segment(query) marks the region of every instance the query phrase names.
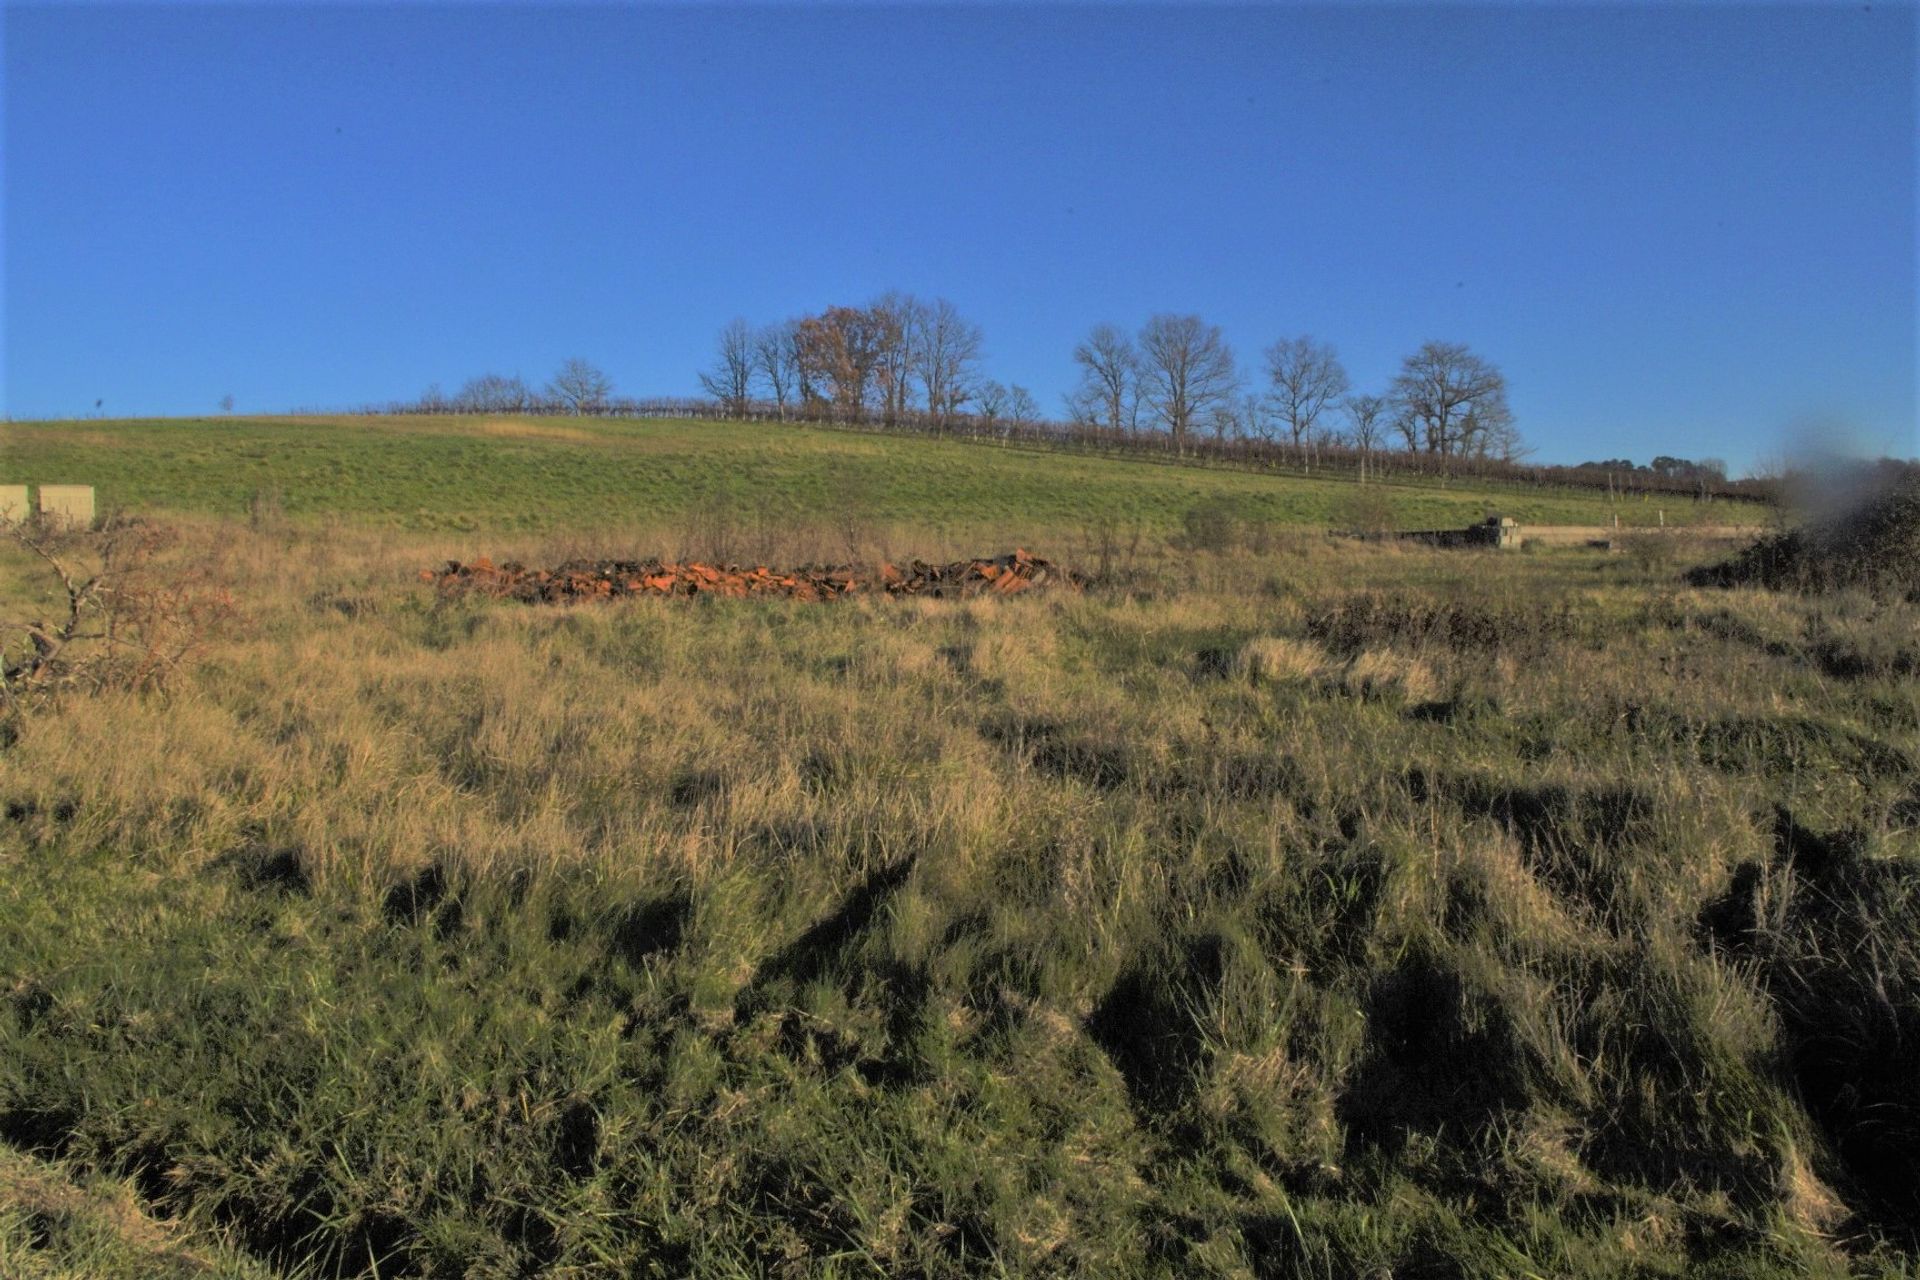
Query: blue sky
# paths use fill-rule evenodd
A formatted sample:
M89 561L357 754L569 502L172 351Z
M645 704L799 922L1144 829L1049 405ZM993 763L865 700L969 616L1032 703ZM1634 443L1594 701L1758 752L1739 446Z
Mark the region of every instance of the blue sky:
M1194 311L1222 325L1249 374L1273 338L1305 331L1335 343L1358 385L1383 387L1403 355L1428 337L1464 341L1506 369L1520 426L1541 460L1714 454L1743 468L1808 420L1844 425L1871 448L1920 454L1916 433L1915 6L1874 4L1232 8L661 8L6 5L4 410L17 417L208 413L230 391L243 412L358 404L497 369L540 381L567 355L595 360L626 394L687 394L727 319L771 320L895 288L950 298L986 328L990 374L1058 406L1076 339L1099 320L1135 327L1155 310Z

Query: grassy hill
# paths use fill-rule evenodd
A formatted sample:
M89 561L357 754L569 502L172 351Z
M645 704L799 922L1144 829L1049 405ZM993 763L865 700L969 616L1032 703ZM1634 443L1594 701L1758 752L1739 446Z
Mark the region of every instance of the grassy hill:
M1107 517L1165 532L1197 504L1225 504L1249 520L1321 527L1351 522L1358 485L1351 479L1261 475L1237 470L771 424L653 420L338 417L18 423L0 425L0 481L93 483L109 507L235 515L258 494L274 494L294 518L334 513L412 530L554 530L662 524L717 505L788 520L907 522L956 533L1002 531L1015 536L1074 529ZM1492 509L1535 524L1655 524L1663 506L1647 502L1612 503L1596 491L1425 482L1370 486L1396 528L1450 527L1478 521ZM1746 523L1758 518L1750 503L1667 501L1667 522Z
M1920 607L1907 600L1687 588L1688 538L1636 538L1636 553L1469 554L1296 533L1196 553L1171 538L1190 503L1228 492L1298 519L1342 485L825 432L694 424L358 422L9 426L5 464L185 513L127 604L131 640L212 592L235 603L160 690L111 665L0 704L0 1274L505 1277L1357 1277L1911 1277L1920 1202ZM741 476L743 504L791 484L795 525L835 518L831 480L851 468L914 547L1004 520L1054 524L1068 553L1084 501L1156 522L1137 550L1090 588L981 599L640 599L565 608L436 595L416 571L457 546L559 553L583 521L689 520ZM0 559L0 623L33 616L31 559ZM349 520L247 520L246 495L271 483L297 517L340 503ZM1440 489L1404 491L1408 502L1470 502ZM580 472L580 504L544 500Z

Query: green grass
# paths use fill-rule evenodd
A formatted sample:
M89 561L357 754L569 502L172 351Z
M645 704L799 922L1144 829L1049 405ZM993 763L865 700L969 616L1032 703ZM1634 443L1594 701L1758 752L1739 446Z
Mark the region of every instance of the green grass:
M73 1174L58 1162L42 1161L0 1145L0 1274L11 1280L267 1280L277 1273L233 1248L212 1233L184 1230L155 1221L141 1208L138 1187L130 1180Z
M0 1138L78 1178L130 1182L148 1211L227 1238L261 1269L364 1276L1780 1277L1914 1274L1920 1127L1911 1084L1920 1065L1920 705L1913 605L1681 589L1677 569L1579 550L1512 556L1361 546L1302 535L1215 556L1148 546L1135 570L1095 590L992 601L655 601L566 609L436 599L413 579L421 542L360 529L255 533L238 523L206 529L250 615L162 696L84 692L6 720L0 748Z
M0 480L93 483L104 507L242 516L255 494L272 491L292 516L369 518L402 529L532 531L661 525L718 506L784 520L903 522L956 533L1002 531L1019 536L1077 528L1102 520L1139 521L1154 533L1174 529L1197 504L1225 504L1245 519L1285 525L1342 525L1357 487L1352 479L1264 476L1234 470L1004 448L996 445L770 425L717 422L543 419L485 422L470 418L331 418L22 423L0 424ZM1611 504L1595 491L1462 484L1384 484L1391 520L1401 528L1457 527L1497 510L1533 524L1655 524L1660 503ZM1758 518L1751 504L1666 502L1668 522L1748 523Z

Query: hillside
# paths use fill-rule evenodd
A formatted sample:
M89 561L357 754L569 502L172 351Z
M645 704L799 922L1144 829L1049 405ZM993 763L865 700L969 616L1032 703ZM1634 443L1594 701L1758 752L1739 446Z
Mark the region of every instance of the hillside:
M0 464L10 481L93 483L104 507L242 515L256 495L271 494L295 518L338 514L411 530L556 530L666 523L718 507L789 521L857 519L1020 538L1071 530L1108 517L1159 532L1175 528L1196 504L1225 504L1247 520L1322 527L1350 523L1359 487L1351 477L1311 478L952 441L756 423L649 420L334 417L53 422L0 424ZM1655 525L1663 508L1655 502L1612 503L1593 491L1474 484L1370 484L1366 498L1396 528L1463 526L1497 510L1530 524ZM1664 506L1667 523L1746 524L1759 520L1752 504L1679 500Z
M71 465L173 533L128 592L124 645L171 624L205 628L177 667L101 660L0 700L0 1149L0 1274L163 1275L162 1265L287 1277L508 1276L1340 1277L1911 1276L1920 1181L1920 863L1912 601L1685 587L1691 537L1488 556L1287 531L1194 549L1182 524L1198 503L1306 523L1335 513L1342 484L816 431L655 423L278 422L9 426L7 461L38 479ZM1152 528L1095 578L972 598L635 596L565 605L447 590L419 573L446 555L513 554L550 566L596 538L710 525L717 495L793 563L836 545L838 476L914 550L1037 528L1063 563L1097 567L1078 521L1131 512ZM19 548L0 561L0 614L18 652L47 573ZM1409 489L1394 495L1428 522L1473 518L1489 494ZM280 474L285 511L244 512L262 474ZM1601 513L1549 494L1537 509L1596 522Z

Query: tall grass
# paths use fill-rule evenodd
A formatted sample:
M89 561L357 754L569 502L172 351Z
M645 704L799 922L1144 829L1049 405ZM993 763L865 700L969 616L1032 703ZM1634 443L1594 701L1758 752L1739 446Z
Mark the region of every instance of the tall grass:
M1450 553L1294 538L1177 555L1156 535L1104 587L1002 600L654 601L568 609L436 600L412 573L441 555L561 553L556 541L479 547L405 534L231 524L189 531L221 542L249 618L165 695L75 697L7 723L0 776L0 1139L78 1175L128 1179L144 1205L270 1268L322 1275L1845 1275L1912 1271L1914 1201L1920 697L1908 675L1916 611L1901 604L1694 592L1598 552ZM772 558L805 559L844 530L759 530ZM0 1247L46 1255L0 1214ZM887 552L947 549L894 529Z

